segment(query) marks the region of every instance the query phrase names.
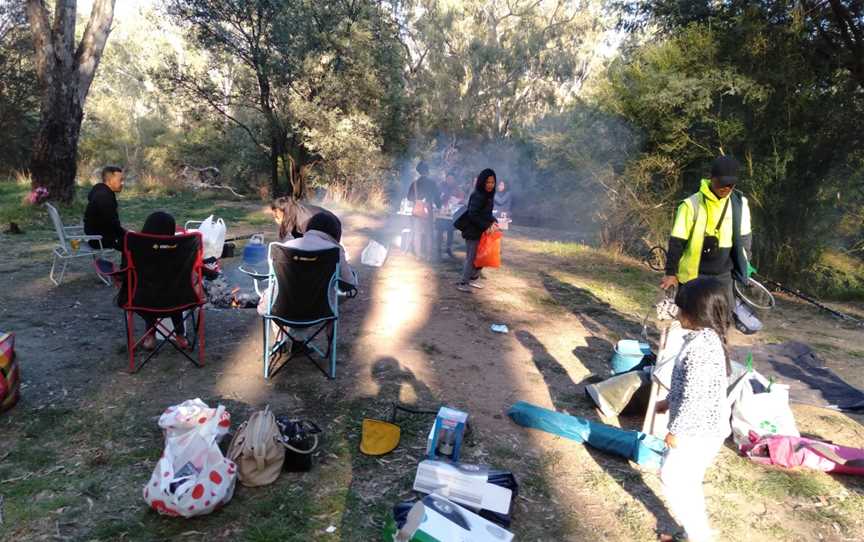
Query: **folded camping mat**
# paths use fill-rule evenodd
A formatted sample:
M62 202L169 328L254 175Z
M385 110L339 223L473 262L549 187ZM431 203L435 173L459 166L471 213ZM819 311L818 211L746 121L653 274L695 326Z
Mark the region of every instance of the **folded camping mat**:
M732 348L732 357L739 360L746 359L747 355L752 352L754 360L754 368L765 377L790 386L790 401L844 411L857 411L864 410L864 391L849 384L833 371L805 344L797 342L785 342L785 343Z
M514 422L522 426L537 429L561 436L578 442L587 444L597 449L620 456L633 461L642 466L659 468L665 445L661 439L638 431L626 430L558 412L520 401L511 406L507 414Z

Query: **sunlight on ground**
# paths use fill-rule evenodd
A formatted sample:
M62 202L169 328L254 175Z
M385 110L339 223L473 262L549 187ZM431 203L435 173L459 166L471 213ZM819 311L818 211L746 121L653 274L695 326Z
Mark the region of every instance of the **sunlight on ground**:
M216 385L216 390L221 396L255 405L259 405L268 392L268 385L263 376L262 348L263 347L260 318L255 318L255 326L250 326L248 334L230 350L228 354L222 356L227 359L222 373ZM208 346L213 351L217 345L212 342ZM250 358L255 361L250 362Z

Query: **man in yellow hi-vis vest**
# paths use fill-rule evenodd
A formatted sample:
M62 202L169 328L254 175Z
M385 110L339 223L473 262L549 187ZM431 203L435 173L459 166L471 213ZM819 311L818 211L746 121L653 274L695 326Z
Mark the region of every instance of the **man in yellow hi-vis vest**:
M683 201L678 207L669 241L665 276L660 284L664 290L687 282L697 277L708 276L718 279L727 287L730 310L734 309L733 296L733 279L745 283L749 275L749 257L752 239L750 210L747 199L733 188L738 180L739 163L732 157L720 156L712 163L710 179L702 179L700 190Z

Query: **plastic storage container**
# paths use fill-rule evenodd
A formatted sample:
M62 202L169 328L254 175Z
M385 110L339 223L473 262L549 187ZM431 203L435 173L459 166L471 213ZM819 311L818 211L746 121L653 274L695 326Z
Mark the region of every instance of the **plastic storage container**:
M612 370L612 374L616 375L630 371L638 365L646 355L651 353L650 344L634 340L620 340L616 346L611 360Z

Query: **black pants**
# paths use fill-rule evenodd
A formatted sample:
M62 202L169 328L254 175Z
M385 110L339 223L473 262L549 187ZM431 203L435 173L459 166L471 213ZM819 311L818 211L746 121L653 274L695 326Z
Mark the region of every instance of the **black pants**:
M452 248L455 228L454 230L451 220L436 219L436 225L439 256L442 252L441 249L441 244L442 238L446 238L446 253L448 254L452 253Z

